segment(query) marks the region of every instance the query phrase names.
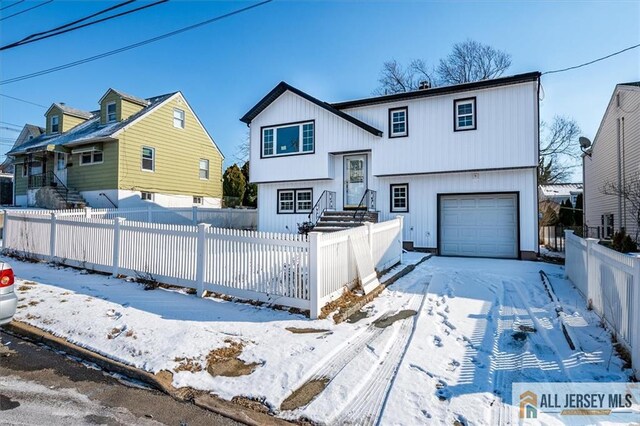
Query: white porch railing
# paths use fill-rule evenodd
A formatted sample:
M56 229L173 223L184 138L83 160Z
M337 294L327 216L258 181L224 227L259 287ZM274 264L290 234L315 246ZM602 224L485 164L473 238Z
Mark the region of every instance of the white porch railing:
M316 318L325 304L341 295L345 287L352 287L358 279L354 256L349 245L349 236L367 236L376 271L382 271L400 262L402 250L402 218L329 234L311 233L309 238L302 235L235 230L213 227L208 224L188 225L166 224L127 220L93 211L80 215L75 211L4 211L4 248L28 256L72 266L109 273L115 276L127 275L149 280L196 289L201 296L206 290L240 298L309 310L312 318Z
M623 254L612 250L598 244L598 240L589 238L583 239L574 235L573 231L565 231L566 243L565 271L567 277L573 282L593 308L615 334L618 340L624 344L631 352L633 366L636 371L636 375L640 378L640 257Z

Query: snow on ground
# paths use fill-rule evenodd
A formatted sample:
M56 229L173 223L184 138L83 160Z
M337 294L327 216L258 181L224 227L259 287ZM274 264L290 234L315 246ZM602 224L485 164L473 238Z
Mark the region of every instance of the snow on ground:
M153 372L174 371L174 385L208 390L226 399L241 395L264 401L277 414L285 418L307 417L321 423L402 424L467 422L473 424L494 424L508 420L512 381L627 381L619 359L611 354L611 343L606 332L597 326L599 319L589 311L572 285L562 278L563 268L543 263L502 260L446 258L433 257L391 286L365 308L368 316L360 321L336 325L330 320L311 321L300 315L212 298L202 299L176 291L161 290L144 291L141 285L118 279L7 259L15 268L20 300L16 318L122 362ZM204 367L210 350L229 346L231 340L244 344L241 360L259 365L252 374L236 377L211 376L206 370L175 372L181 358L190 358ZM571 333L579 342L577 351L570 350L559 327L554 306L546 294L537 271L545 269L570 320ZM320 394L309 402L280 410L282 402L288 405L291 394L307 394L318 382ZM322 333L293 334L286 327L325 329ZM416 263L420 257L412 253L405 255L405 262ZM522 328L531 331L519 340L514 334Z
M565 253L563 252L558 251L554 251L550 249L543 245L539 245L540 255L543 256L551 258L564 259L565 257Z

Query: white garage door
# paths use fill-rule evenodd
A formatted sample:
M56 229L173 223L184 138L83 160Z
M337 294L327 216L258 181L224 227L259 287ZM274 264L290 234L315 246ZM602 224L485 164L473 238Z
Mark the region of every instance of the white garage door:
M516 194L466 194L464 195L441 195L440 200L440 241L439 246L441 255L458 256L518 258L518 230L517 199Z

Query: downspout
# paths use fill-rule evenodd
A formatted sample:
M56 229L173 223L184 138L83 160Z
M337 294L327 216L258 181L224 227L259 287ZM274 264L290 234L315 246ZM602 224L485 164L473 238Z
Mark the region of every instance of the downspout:
M624 117L621 117L621 134L622 156L622 184L626 191L626 163L625 146L624 123ZM624 215L622 221L624 227L626 231L627 228L626 218L627 212L627 200L625 196L622 201L623 205L623 209Z
M618 216L619 230L621 230L622 220L622 191L624 190L622 186L621 156L621 124L620 119L617 119L617 137L618 171ZM613 227L615 231L615 219L614 221Z

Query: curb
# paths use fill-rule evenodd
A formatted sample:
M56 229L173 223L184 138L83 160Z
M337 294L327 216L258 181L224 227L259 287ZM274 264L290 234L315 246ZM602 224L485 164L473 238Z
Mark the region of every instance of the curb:
M416 264L408 265L400 271L382 283L367 295L363 297L343 311L333 316L334 323L338 324L344 321L378 296L386 288L398 280L411 272L419 265L432 257L432 254L425 254L425 256L418 262Z
M164 370L156 375L108 358L102 355L74 344L40 329L18 321L15 320L4 326L5 329L21 337L25 337L34 342L40 343L78 358L94 363L106 371L120 374L137 380L147 384L179 401L190 402L199 407L244 424L252 426L266 425L271 426L290 425L290 423L263 413L243 408L234 403L221 399L210 394L204 394L195 396L190 392L174 388L171 383L172 374Z

